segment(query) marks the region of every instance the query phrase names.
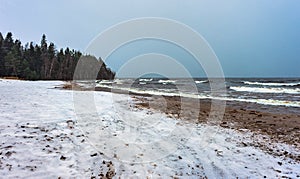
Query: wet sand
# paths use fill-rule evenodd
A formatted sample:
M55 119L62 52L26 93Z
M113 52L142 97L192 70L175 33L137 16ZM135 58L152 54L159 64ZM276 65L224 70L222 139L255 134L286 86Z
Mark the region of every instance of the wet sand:
M268 143L283 143L294 146L300 150L300 114L290 113L281 114L267 111L276 110L276 106L268 106L268 108L262 105L256 104L251 104L243 102L227 102L224 115L218 118L219 121L216 124L222 127L238 130L248 130L252 132L254 138L261 134L262 138L265 142L261 142L249 144L264 150L264 151L273 155L282 156L293 159L300 162L300 156L291 155L285 151L274 151L272 146ZM137 108L147 108L163 112L170 116L185 120L189 120L192 118L197 118L196 123L209 123L214 118L208 118L211 111L211 100L207 100L189 99L183 100L179 97L171 97L165 96L163 97L167 104L165 108L162 105L160 97L146 97L135 96L134 98L139 102L135 103ZM181 112L181 106L184 106L184 110ZM200 106L196 106L199 102ZM252 109L256 106L257 109ZM244 145L250 145L245 143Z

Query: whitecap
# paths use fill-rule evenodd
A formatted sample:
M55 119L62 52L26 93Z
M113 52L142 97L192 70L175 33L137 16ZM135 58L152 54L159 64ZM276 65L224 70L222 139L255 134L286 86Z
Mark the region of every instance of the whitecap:
M138 80L141 82L149 82L153 80L152 78L148 79L150 78L146 78L144 79L142 78Z
M159 80L158 83L166 84L175 83L177 81L173 80Z
M296 94L300 94L300 89L298 88L294 89L284 88L266 88L252 87L239 86L235 87L230 87L230 89L236 91L241 92L245 92L262 93L281 93Z
M223 97L211 96L207 94L194 94L177 92L169 91L170 92L164 91L148 90L144 90L133 88L125 88L114 86L101 85L101 87L104 87L114 89L122 90L138 94L144 94L162 96L182 97L198 99L211 99L227 101L236 101L254 103L266 105L280 106L295 107L300 107L300 102L298 101L287 101L283 100L265 99L247 99L237 98Z
M195 81L196 84L206 83L207 81L208 80L205 80L201 81Z
M243 81L244 84L253 85L269 86L293 86L300 85L300 82L288 83L270 83L272 82L265 83L261 82L257 82Z

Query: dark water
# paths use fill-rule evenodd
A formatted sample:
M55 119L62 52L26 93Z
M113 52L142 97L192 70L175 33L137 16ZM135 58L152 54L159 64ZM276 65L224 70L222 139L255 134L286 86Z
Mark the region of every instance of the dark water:
M117 79L113 81L98 81L96 86L117 89L122 89L144 94L160 95L179 96L204 99L206 98L210 99L212 98L230 101L237 101L253 103L265 105L278 106L283 106L291 108L296 108L300 109L300 78L281 78L277 79L273 78L265 78L267 79L259 78L239 78L217 79L211 79L209 80L204 78L186 79L174 79L152 78L142 78L138 79Z

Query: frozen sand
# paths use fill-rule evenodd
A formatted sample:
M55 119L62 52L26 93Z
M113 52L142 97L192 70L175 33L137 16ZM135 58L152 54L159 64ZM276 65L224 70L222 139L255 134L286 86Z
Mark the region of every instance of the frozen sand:
M267 154L260 150L243 143L255 143L250 139L251 133L243 130L239 131L206 125L187 124L158 113L132 107L128 104L135 103L125 95L102 92L80 91L80 95L87 95L94 94L95 103L97 110L97 114L75 114L74 109L73 92L68 90L53 89L64 83L58 81L46 82L40 81L36 82L24 81L0 80L0 133L1 145L0 176L6 178L68 178L73 177L84 178L105 175L109 169L117 177L126 178L130 176L145 177L185 177L197 178L202 177L215 178L252 177L261 178L265 175L269 178L276 178L285 176L295 178L300 175L300 163ZM299 155L299 150L287 145L280 144L277 148L284 148L290 152ZM178 133L182 131L184 135L180 136L172 133L175 129ZM163 139L166 145L158 146L154 144L161 144ZM148 150L152 145L153 150ZM110 160L112 164L107 165Z

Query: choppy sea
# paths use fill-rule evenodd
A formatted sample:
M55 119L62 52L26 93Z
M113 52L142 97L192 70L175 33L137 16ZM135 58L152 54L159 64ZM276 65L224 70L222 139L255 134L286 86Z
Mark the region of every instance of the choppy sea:
M282 106L293 108L300 108L300 78L238 78L216 79L207 79L203 78L185 79L147 78L139 78L137 79L117 79L113 81L102 80L96 82L96 86L114 89L120 89L142 94L190 97L188 98L211 99L217 99L229 101L236 101L261 104L263 105ZM214 84L220 84L218 85L212 85Z

